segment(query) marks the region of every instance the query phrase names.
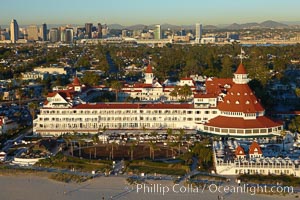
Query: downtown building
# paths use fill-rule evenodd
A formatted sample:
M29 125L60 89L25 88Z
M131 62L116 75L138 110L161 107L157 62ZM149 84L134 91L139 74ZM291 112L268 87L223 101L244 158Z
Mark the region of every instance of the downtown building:
M73 82L64 88L57 89L53 92L49 93L46 102L34 122L33 132L38 134L45 135L60 135L66 133L97 133L105 129L126 130L153 129L157 130L164 129L183 129L196 130L204 134L210 134L228 137L268 137L276 135L280 135L282 128L282 123L276 122L265 116L265 111L253 92L247 84L249 80L244 65L240 64L232 79L228 79L208 78L205 82L205 91L200 92L195 84L189 78L181 80L178 86L191 84L192 95L188 97L190 101L186 103L182 103L178 101L170 101L174 97L170 95L176 86L165 86L155 81L150 64L145 71L145 83L135 84L131 86L125 85L120 92L121 96L126 94L132 97L137 97L141 100L137 102L95 103L88 103L94 96L96 91L105 91L112 92L112 88L99 86L95 87L89 87L80 83L79 79L75 77ZM161 101L160 97L164 97L165 101Z

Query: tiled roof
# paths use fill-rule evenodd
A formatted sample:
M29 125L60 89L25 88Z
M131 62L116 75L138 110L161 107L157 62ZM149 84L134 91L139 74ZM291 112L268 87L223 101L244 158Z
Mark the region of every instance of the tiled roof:
M261 116L256 118L257 119L245 119L237 117L230 117L222 116L218 116L214 118L209 120L209 122L205 124L205 125L213 127L224 128L235 128L239 129L258 128L270 128L280 126L283 124L276 122L265 116Z
M194 98L215 98L218 96L215 94L194 94Z
M78 77L75 77L72 84L74 86L80 86L81 85L79 80Z
M243 64L241 62L237 69L235 73L236 74L247 74L246 70Z
M153 73L152 68L152 67L149 63L145 71L145 73Z
M235 151L235 155L238 156L244 156L245 154L245 153L244 149L240 146L238 146Z
M207 79L205 83L206 87L206 91L207 93L211 93L219 95L225 88L223 87L226 85L232 86L233 84L233 79L231 78L209 78L211 79Z
M229 89L226 96L223 99L223 101L219 102L218 107L221 111L238 112L249 113L253 113L257 112L264 111L264 109L256 97L253 93L250 87L246 84L233 84L232 88Z
M260 147L257 142L253 141L249 148L249 155L252 154L262 154L261 148Z
M193 104L150 104L142 104L134 103L130 104L120 103L111 103L113 104L105 103L100 103L98 104L80 104L74 107L74 108L79 109L140 109L138 108L143 109L192 109L194 108Z

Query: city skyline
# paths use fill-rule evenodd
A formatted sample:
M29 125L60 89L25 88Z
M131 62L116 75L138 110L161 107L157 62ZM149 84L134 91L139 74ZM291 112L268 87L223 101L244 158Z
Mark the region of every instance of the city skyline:
M290 21L300 21L300 13L296 10L300 6L300 2L296 0L278 1L267 0L263 1L255 0L245 2L230 0L225 1L221 0L216 0L212 2L189 0L183 3L169 0L161 1L156 0L150 1L141 1L133 0L119 1L115 0L109 1L101 1L91 0L88 4L78 0L68 0L60 1L56 0L48 1L27 0L29 1L16 0L14 1L7 1L1 5L2 9L2 15L0 21L0 25L8 25L12 19L16 19L20 25L41 24L45 22L48 24L83 24L88 22L95 23L100 22L104 24L121 24L126 26L137 24L162 24L167 23L171 24L184 25L194 24L200 22L205 25L209 24L214 25L237 23L260 22L267 20L272 20L281 22Z

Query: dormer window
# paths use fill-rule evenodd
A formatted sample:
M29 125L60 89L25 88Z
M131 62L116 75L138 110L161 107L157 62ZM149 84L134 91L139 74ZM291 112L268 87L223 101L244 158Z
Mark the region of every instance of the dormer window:
M235 104L239 104L239 101L236 101Z
M227 104L230 104L230 102L231 101L227 100Z
M247 99L246 104L250 104L250 103Z
M247 94L248 93L244 93L245 97Z
M240 94L238 91L237 95L239 96Z

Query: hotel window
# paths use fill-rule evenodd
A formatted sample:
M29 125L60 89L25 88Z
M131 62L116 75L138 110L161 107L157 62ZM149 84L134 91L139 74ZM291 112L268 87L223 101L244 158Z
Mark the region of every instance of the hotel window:
M210 114L210 111L205 111L205 114Z
M212 111L212 114L217 114L217 111Z
M244 132L245 131L240 129L238 130L237 131L238 134L243 134Z
M248 134L252 133L252 132L251 128L250 130L248 129L244 131L246 132L244 133Z
M269 128L268 131L269 133L272 132L272 128Z
M187 111L187 114L192 114L192 111Z
M236 130L234 129L229 129L229 133L236 133Z
M267 129L260 129L260 133L267 133Z
M221 132L224 133L228 133L228 129L221 129Z
M191 118L187 118L187 121L192 121L194 119Z
M254 128L253 133L259 133L259 129L255 129Z
M201 111L196 111L196 114L201 114Z

